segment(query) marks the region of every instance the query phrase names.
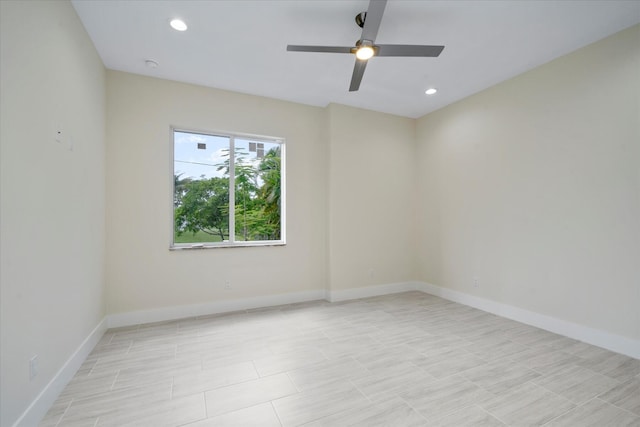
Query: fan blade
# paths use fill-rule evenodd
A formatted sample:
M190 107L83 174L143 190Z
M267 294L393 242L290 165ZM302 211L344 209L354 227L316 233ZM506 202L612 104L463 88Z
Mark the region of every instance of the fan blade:
M332 53L351 53L352 47L328 46L315 46L293 45L287 45L287 51L300 52L309 52Z
M367 11L361 38L361 40L367 40L374 42L380 26L387 0L370 0L369 6Z
M358 90L363 77L364 72L367 64L366 60L364 61L356 59L351 82L349 90L351 92Z
M414 45L375 45L379 48L376 56L399 57L435 57L439 56L445 46Z

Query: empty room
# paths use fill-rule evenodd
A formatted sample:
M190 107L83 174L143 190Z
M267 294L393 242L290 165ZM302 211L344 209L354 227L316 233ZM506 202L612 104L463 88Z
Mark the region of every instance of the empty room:
M157 427L254 426L640 426L640 1L205 0L201 1L77 0L1 0L0 9L0 427L141 426Z

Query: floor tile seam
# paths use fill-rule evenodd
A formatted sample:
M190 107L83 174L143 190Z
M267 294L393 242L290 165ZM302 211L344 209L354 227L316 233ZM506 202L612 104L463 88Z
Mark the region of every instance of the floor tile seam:
M85 404L87 400L92 400L101 399L105 397L114 393L127 392L136 389L145 389L150 387L155 386L159 383L164 383L169 380L165 379L163 380L159 380L158 382L139 385L130 385L123 387L105 391L101 391L83 396L78 398L73 398L71 403L77 404L76 406Z
M274 402L274 400L270 400L269 403L270 404L273 411L276 416L281 427L283 426L283 423L280 414L278 414L278 412L273 402Z
M426 417L419 411L413 406L404 398L400 395L396 396L402 401L410 408L421 417L428 423L429 423L429 419Z
M327 335L323 329L320 329L319 331L324 337L325 338L332 342L334 341Z
M301 395L305 393L304 391L300 391L297 393L279 397L277 399L273 399L269 401L274 409L278 418L282 427L284 424L281 419L281 417L277 410L275 403L276 401L280 400L296 395ZM299 424L296 426L300 426L312 423L319 420L341 413L349 410L349 408L335 412L332 412L314 419L305 421L303 424ZM374 403L369 400L368 397L352 384L352 385L360 394L364 398L370 403ZM252 405L248 407L255 406L256 405ZM298 388L293 384L296 389ZM261 403L266 403L265 401Z
M542 425L539 427L543 427L547 426L554 421L562 417L568 413L584 406L588 403L592 401L598 399L595 397L586 401L581 404L577 405L572 408L553 418Z
M552 394L561 398L568 401L576 406L580 406L581 404L576 403L556 392L534 382L537 378L535 378L523 383L523 385L528 384L530 384L543 389L548 392L552 393Z
M401 399L410 407L419 414L430 423L438 422L439 421L446 417L457 413L464 409L476 406L484 410L478 403L474 400L470 402L464 403L454 409L451 409L447 411L441 412L434 418L429 419L417 409L414 407L406 400L400 396L397 396Z
M617 384L608 390L599 394L599 395L595 397L599 397L611 391L615 388L617 387L624 386L633 381L637 381L637 378L636 380L635 377L626 381L622 381L614 379L612 379L618 381L618 384ZM610 379L612 378L608 377L606 377Z
M204 420L206 420L208 417L208 409L207 407L206 396L204 392L200 394L202 399L205 412L205 416ZM198 421L200 421L199 419Z
M128 370L135 370L139 368L145 368L149 366L154 366L162 364L172 363L180 359L173 359L173 355L169 354L165 354L150 358L136 358L102 361L102 363L96 363L96 370L105 372L110 370L114 371L119 369Z
M570 408L558 415L549 420L543 424L538 427L543 427L548 425L551 422L566 414L571 411L575 410L575 409L580 407L580 405L577 405L565 398L563 399L567 400L572 406ZM511 425L507 423L490 411L490 410L486 409L480 405L478 406L480 406L487 412L489 413L504 424L508 426L510 426Z
M205 411L206 419L210 418L209 417L209 410L207 401L206 392L203 392L202 395L203 395Z
M170 388L169 399L170 401L173 400L174 389L175 383L175 375L172 375L171 378L171 384Z
M376 403L371 399L354 383L352 379L348 378L347 381L354 389L370 403Z
M79 401L80 405L84 400L98 397L98 396L113 392L110 390L103 391L105 390L103 390L101 391L90 392L89 394L85 394L78 397L72 397L72 403L78 403ZM66 388L64 388L62 393L66 393ZM73 393L77 395L79 393ZM62 394L60 396L64 397Z
M599 374L607 377L621 382L624 383L628 381L632 380L636 378L636 375L630 376L625 376L625 380L621 380L616 377L611 376L606 373L601 373ZM609 372L611 372L610 370Z
M580 403L576 403L570 399L566 397L565 397L558 393L543 386L539 385L534 382L535 378L523 383L523 385L530 384L540 388L547 392L548 392L557 397L564 400L570 404L574 406L573 407L567 411L565 411L565 413L576 408L580 407L583 403L587 403L586 402Z
M130 342L126 352L125 353L126 355L130 354L130 352L134 342L133 338Z
M54 426L54 427L58 427L60 424L62 420L67 413L70 407L74 400L75 399L71 398L65 409Z
M90 377L96 366L97 365L100 358L98 358L93 364L89 370L88 374L87 372L87 377Z
M205 394L209 392L215 391L226 387L230 387L235 386L253 381L257 381L266 378L270 376L279 375L283 373L279 373L271 375L265 377L261 377L239 381L240 382L229 383L211 388L207 388L207 389L184 394L176 398L182 398L201 393ZM173 391L173 385L172 388Z
M296 389L297 393L301 393L303 392L293 380L289 373L290 371L285 371L284 373L289 381L293 386ZM275 374L278 375L280 374ZM274 398L273 400L275 400Z
M124 326L109 328L107 329L106 333L112 333L116 334L119 332L125 332L134 331L139 329L142 323L138 323L133 325L128 326Z
M535 382L535 379L534 379L530 381L530 382L538 387L542 388L547 391L568 401L573 404L577 407L579 407L596 398L597 398L598 394L591 396L585 400L580 402L577 402L567 397L566 397L559 393Z
M586 369L594 373L617 381L621 383L624 383L635 377L631 376L633 377L626 379L628 380L621 380L612 376L608 375L608 373L616 369L616 368L609 370L605 372L596 370L588 366L576 365L584 369Z
M523 382L513 386L508 389L498 393L493 392L482 386L468 379L467 380L481 389L492 395L495 397L499 397L508 393L512 393L513 389L514 389L528 385L532 385L536 387L542 388L547 391L575 405L572 401L544 387L539 385L534 382L535 378Z
M334 379L345 380L349 380L352 378L347 374L337 374L330 372L333 368L338 370L343 366L331 366L324 371L319 374L325 377L329 377ZM367 373L372 373L369 369L351 356L347 356L347 359L349 359L363 369L367 371ZM295 384L290 374L294 372L306 368L302 367L291 370L285 372L289 377L291 381ZM330 362L334 362L340 359L328 359L320 362L317 363ZM332 382L330 380L329 384Z
M109 391L113 391L118 378L119 378L121 369L118 369L116 372L116 374L109 388Z
M636 417L640 418L640 413L636 413L630 410L623 407L617 405L611 402L605 400L599 397L594 397L594 398L590 400L598 400L619 409L632 415Z
M443 377L436 377L431 374L427 372L426 373L432 377L435 381L439 381L448 379L455 376L462 375L466 372L476 368L480 366L476 366L474 367L462 370L456 370L456 372L447 375ZM476 385L478 385L462 376L460 377L464 379Z
M176 343L174 347L173 356L173 360L178 361L178 344ZM199 354L200 363L202 369L202 357Z
M261 378L262 378L259 373L257 367L255 363L255 359L248 360L250 361L255 374L258 377L252 380L257 380ZM204 359L201 358L203 370L204 370ZM246 363L244 362L239 362L242 363ZM250 379L249 381L251 381Z
M474 404L474 406L478 407L480 410L488 414L499 421L506 426L510 426L509 425L506 421L503 420L495 414L490 411L479 404Z
M186 423L176 425L175 427L191 427L196 423L207 420L209 418L201 418L203 419L189 421Z
M326 415L311 419L312 420L307 420L300 424L291 424L290 427L303 427L309 424L311 424L332 416L334 416L348 411L350 409L347 409L336 412L332 412ZM284 426L284 423L281 421L280 416L276 411L277 416L281 426Z
M513 361L515 362L512 362L515 368L522 368L529 372L531 372L538 375L539 376L543 376L545 375L541 373L537 371L536 371L532 368L528 367L525 362ZM527 382L531 381L529 380L530 381L525 381Z
M487 388L478 383L478 382L474 381L460 373L460 378L461 378L477 387L482 390L492 395L493 396L497 396L500 395L496 393L491 391ZM521 385L522 384L519 384L512 387L505 391L508 391L512 389ZM454 376L458 375L458 373L451 375Z
M350 355L346 357L351 360L358 366L359 366L365 370L367 375L369 374L373 374L373 371L366 366L355 357ZM345 378L351 380L352 378L350 377Z
M134 341L143 342L146 340L154 340L163 337L173 336L171 335L167 335L163 333L163 334L157 332L153 334L140 334L124 336L120 335L119 337L116 333L113 338L109 345L116 345L120 343L124 343L130 341Z
M580 368L585 369L591 373L596 376L602 377L608 380L611 380L616 382L616 384L610 388L603 392L598 394L596 397L598 397L603 394L604 394L621 385L625 384L631 380L624 381L618 380L620 379L610 377L606 375L596 372L580 366L578 365L573 365Z
M555 375L559 373L563 368L561 368L555 371L553 371L549 374L546 374L536 369L540 369L540 367L534 367L530 368L526 368L540 375L540 377L550 377ZM542 367L547 366L549 365L545 365ZM576 366L578 365L574 365L572 366Z

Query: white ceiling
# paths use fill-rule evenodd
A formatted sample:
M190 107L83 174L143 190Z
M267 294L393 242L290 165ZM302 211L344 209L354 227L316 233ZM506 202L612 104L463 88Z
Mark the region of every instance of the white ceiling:
M286 44L351 46L360 38L361 30L354 22L355 15L367 9L367 0L304 0L166 1L72 0L73 4L107 68L318 106L337 103L416 118L640 22L640 1L523 1L423 1L388 0L376 42L383 44L423 44L446 45L439 58L373 58L369 62L359 91L350 93L348 89L355 58L348 54L286 52ZM168 24L173 17L181 17L189 26L188 31L181 33L171 29ZM440 91L429 98L423 92L432 85ZM157 61L159 66L155 69L144 66L146 58Z

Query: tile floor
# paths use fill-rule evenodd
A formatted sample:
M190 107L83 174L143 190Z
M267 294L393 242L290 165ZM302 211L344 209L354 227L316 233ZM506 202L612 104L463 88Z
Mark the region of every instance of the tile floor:
M390 426L640 426L640 361L577 341L419 292L411 292L337 303L320 301L108 330L39 426L191 426Z

